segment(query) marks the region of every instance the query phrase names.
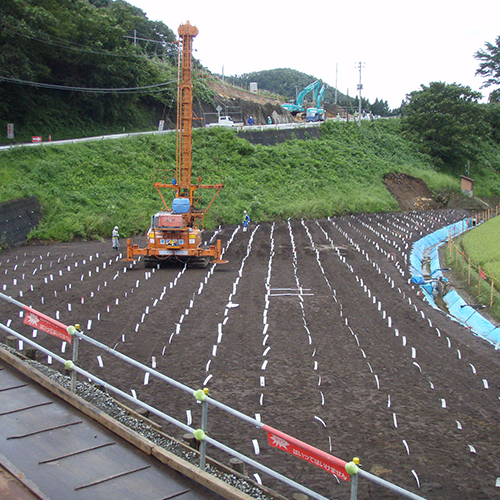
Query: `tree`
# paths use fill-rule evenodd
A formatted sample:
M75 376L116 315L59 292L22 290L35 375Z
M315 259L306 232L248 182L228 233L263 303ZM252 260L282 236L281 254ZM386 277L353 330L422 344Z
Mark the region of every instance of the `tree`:
M500 36L498 36L494 45L488 42L485 43L486 49L484 50L478 50L474 56L480 63L479 69L475 73L487 79L486 80L482 87L489 87L493 85L500 85ZM490 95L490 100L493 95L498 100L498 89L491 94Z
M390 110L387 101L380 100L376 98L374 103L370 105L370 112L374 115L385 117L390 116Z
M441 82L431 82L428 87L421 85L421 90L415 91L407 95L408 102L403 109L402 124L404 131L421 141L422 149L452 168L459 169L468 159L472 159L478 154L480 143L488 136L487 127L484 118L484 108L477 102L482 96L480 92L472 91L470 87L457 84L448 84Z

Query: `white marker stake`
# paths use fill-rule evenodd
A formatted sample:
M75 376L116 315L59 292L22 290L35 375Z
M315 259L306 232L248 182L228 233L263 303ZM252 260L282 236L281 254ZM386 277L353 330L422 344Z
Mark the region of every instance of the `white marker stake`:
M326 424L325 423L320 417L316 416L313 417L317 420L326 428Z
M260 447L259 446L258 441L257 439L253 439L252 442L254 449L255 454L258 455L259 455L260 451Z
M406 440L403 439L402 441L406 449L408 456L410 455L409 447L406 441Z
M413 470L411 471L415 478L417 483L418 488L420 489L420 484L419 479L416 472L414 471L416 470Z

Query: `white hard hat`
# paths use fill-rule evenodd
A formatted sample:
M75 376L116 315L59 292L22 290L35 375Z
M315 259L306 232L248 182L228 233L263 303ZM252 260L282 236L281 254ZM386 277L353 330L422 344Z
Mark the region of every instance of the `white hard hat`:
M115 226L114 229L117 230L118 230L118 226Z
M244 211L245 215L247 212L245 209Z

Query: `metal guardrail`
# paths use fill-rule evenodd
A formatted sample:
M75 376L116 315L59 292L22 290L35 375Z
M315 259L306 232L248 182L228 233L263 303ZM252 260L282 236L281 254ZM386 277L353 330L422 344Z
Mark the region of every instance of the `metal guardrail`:
M162 419L193 435L200 444L200 468L205 471L206 461L206 447L207 443L250 465L276 479L317 500L328 500L327 498L210 437L206 434L208 417L208 404L212 405L266 432L271 445L273 439L285 441L290 447L291 453L319 467L343 480L351 482L350 500L357 500L358 477L363 477L410 500L424 500L426 499L359 468L359 458L348 463L242 413L208 396L208 391L201 389L195 390L133 359L86 335L79 329L79 325L67 326L0 292L0 298L19 307L29 314L34 315L39 322L37 327L72 344L72 360L66 359L1 323L0 328L62 364L66 369L71 370L71 390L75 393L77 373L98 384L113 393L143 408ZM183 423L132 395L128 394L78 366L78 352L82 340L157 378L195 397L201 404L201 427L197 429Z
M159 130L150 131L127 133L96 136L90 137L51 141L31 142L0 146L0 151L25 147L47 146L56 145L74 144L78 143L87 142L107 140L120 139L145 135L161 135L175 133L176 129L167 129L169 130L157 131ZM308 123L289 123L266 125L259 125L232 127L231 130L242 131L256 131L289 129L302 128L312 128L320 126L322 122L310 122Z

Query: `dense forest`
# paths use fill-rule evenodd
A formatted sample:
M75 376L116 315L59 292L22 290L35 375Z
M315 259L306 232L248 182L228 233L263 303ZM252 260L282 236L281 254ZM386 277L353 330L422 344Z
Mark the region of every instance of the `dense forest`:
M35 2L24 0L12 0L0 3L0 116L2 128L6 131L6 123L14 123L16 138L26 138L32 135L51 134L59 138L88 135L105 130L110 132L150 129L154 123L170 114L175 119L177 45L175 33L163 23L149 21L143 11L121 0L60 0L48 2Z

